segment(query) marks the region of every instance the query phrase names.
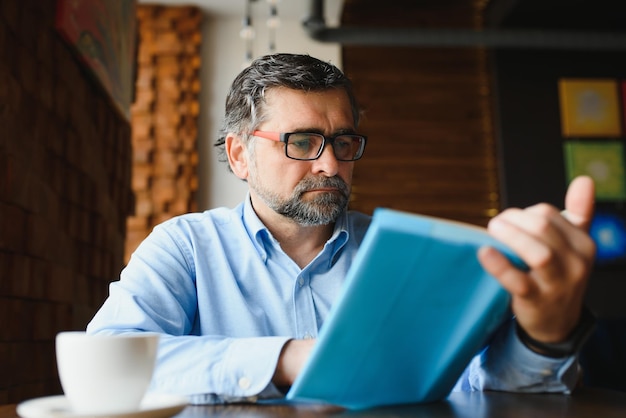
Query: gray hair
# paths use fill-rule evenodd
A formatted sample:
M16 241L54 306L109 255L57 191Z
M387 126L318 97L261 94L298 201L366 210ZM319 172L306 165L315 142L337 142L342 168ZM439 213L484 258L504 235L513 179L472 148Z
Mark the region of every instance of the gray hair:
M235 78L226 99L225 116L217 140L214 145L218 148L218 157L220 161L227 162L227 157L225 151L225 138L229 132L240 134L247 145L250 135L265 118L265 92L272 88L283 87L296 90L307 91L322 91L334 88L345 90L349 98L355 127L359 125L360 111L352 89L352 83L336 66L307 55L281 53L263 56L254 61Z

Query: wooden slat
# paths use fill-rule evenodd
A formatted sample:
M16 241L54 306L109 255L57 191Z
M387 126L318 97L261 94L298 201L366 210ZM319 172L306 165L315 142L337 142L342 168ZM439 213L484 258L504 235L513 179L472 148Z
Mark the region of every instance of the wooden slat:
M146 237L155 225L173 216L195 210L195 192L197 188L197 132L200 84L199 79L199 61L201 34L200 27L202 13L195 7L168 7L140 5L138 11L140 39L138 64L137 99L132 109L134 166L132 183L136 198L135 216L126 221L131 232L126 242L125 260L127 261L139 242Z
M383 206L484 225L499 209L498 178L490 105L491 93L486 53L476 48L435 49L403 47L379 47L345 46L343 50L343 67L354 83L355 93L365 111L359 131L369 137L365 155L355 166L352 208L370 213L375 207ZM348 0L344 5L343 24L374 24L373 13L384 14L387 25L414 25L418 20L432 27L444 26L475 27L474 7L466 0L435 0L406 3L401 12L392 12L396 7L366 0ZM451 18L448 6L452 6L456 13ZM386 19L389 14L395 15L394 19Z

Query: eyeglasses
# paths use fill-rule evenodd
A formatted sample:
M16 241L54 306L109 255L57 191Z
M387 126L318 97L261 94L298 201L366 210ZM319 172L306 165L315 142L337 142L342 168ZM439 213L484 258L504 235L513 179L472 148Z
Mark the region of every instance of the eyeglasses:
M308 161L318 159L322 154L326 143L329 142L332 146L335 156L338 161L354 161L361 158L367 141L366 136L353 134L340 134L328 137L318 133L297 132L291 133L267 132L258 130L253 132L254 136L285 143L285 152L287 157L292 159Z

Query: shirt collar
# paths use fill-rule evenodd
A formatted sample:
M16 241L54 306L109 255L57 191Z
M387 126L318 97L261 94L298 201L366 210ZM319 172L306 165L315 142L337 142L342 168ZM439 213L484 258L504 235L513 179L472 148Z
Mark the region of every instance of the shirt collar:
M253 208L251 203L250 194L248 193L244 202L243 215L243 220L244 226L250 238L259 254L263 260L263 262L267 262L268 252L266 245L280 245L277 241L258 217ZM325 250L330 246L329 267L335 263L341 250L348 240L349 236L347 217L347 213L345 210L337 220L334 227L333 233L325 245Z
M264 264L266 262L268 253L265 246L270 245L271 242L276 243L276 241L267 228L258 217L253 208L251 202L250 194L248 193L244 201L243 216L243 220L244 226L250 238L259 254L263 260Z
M336 262L342 249L345 245L349 238L349 234L347 218L347 211L343 210L345 211L340 215L335 224L334 230L332 235L326 244L325 248L332 245L329 261L329 269Z

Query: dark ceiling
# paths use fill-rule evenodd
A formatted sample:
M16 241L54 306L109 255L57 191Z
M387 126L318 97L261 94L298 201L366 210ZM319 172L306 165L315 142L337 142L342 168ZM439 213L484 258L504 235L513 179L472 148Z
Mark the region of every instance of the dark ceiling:
M515 28L583 30L589 30L607 32L626 32L626 0L491 0L487 6L486 15L486 21L490 26ZM416 1L416 6L420 1Z
M534 48L572 50L626 50L626 0L395 0L391 1L371 0L345 0L339 29L328 28L313 18L306 23L312 37L321 41L339 42L345 45L358 45L465 46L479 46L499 48ZM321 4L322 0L311 0L313 4Z
M343 19L345 23L353 22L358 15L358 25L395 27L406 26L428 28L471 28L478 24L494 27L527 28L611 31L626 32L626 0L396 0L392 1L370 0L344 0L344 10Z

